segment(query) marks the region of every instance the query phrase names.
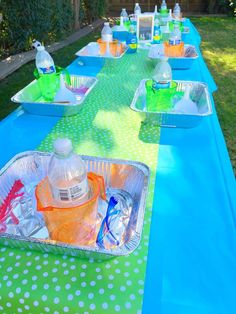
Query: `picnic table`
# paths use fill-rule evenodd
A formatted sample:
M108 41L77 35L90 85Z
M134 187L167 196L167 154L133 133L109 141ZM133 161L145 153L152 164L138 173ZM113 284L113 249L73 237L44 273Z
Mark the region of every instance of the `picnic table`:
M89 155L135 160L145 162L151 170L149 190L142 239L138 249L128 256L98 261L93 259L85 260L65 255L57 255L30 250L26 248L12 248L4 245L0 246L0 313L136 313L161 313L165 314L190 313L234 313L236 306L235 292L236 272L236 235L235 222L236 206L235 179L215 108L212 115L203 119L200 125L192 129L170 128L144 128L137 114L128 108L140 80L150 75L152 69L146 58L147 52L140 51L134 56L124 56L120 68L108 69L95 64L87 67L79 65L77 59L67 67L71 74L97 75L99 82L86 100L79 115L64 118L32 115L26 112L20 107L0 123L0 168L17 153L28 150L51 151L54 138L66 136L71 138L78 153ZM188 19L191 35L187 41L197 47L200 56L191 69L182 71L173 71L173 78L177 80L201 81L207 83L214 107L212 94L218 89L201 55L200 48L200 35Z

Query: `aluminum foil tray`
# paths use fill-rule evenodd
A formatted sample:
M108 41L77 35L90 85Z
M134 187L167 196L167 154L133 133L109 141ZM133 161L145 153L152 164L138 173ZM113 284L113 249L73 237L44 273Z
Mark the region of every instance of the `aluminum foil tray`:
M37 80L33 81L23 89L11 98L13 102L21 104L26 111L32 114L38 115L55 116L68 116L77 114L80 110L83 102L87 96L95 86L98 80L94 77L73 75L70 75L71 80L71 84L70 88L72 92L76 95L76 104L68 104L49 102L45 102L42 96Z
M94 172L104 177L107 196L107 201L99 200L98 213L99 219L102 220L106 214L108 204L108 200L111 196L122 199L119 208L121 213L113 226L113 231L123 239L120 244L110 249L99 247L96 242L93 246L78 246L50 240L48 234L43 217L36 209L35 187L46 175L51 154L34 151L29 151L17 155L6 164L0 172L0 207L12 189L13 183L20 179L24 186L23 189L19 191L17 196L9 204L15 217L20 221L17 225L10 214L4 225L6 230L2 230L3 225L0 221L0 243L6 246L16 247L39 250L46 252L51 252L57 254L69 254L74 256L103 259L119 256L127 255L134 251L138 246L141 238L145 209L146 196L148 191L149 173L149 169L145 164L133 161L129 161L85 156L82 157L86 164L87 170ZM124 223L124 211L126 223Z
M101 55L98 53L94 53L92 52L93 48L92 47L96 46L99 44L95 42L91 42L77 52L74 54L79 57L78 62L80 66L92 66L96 65L97 66L99 65L113 67L111 66L116 66L119 64L119 60L123 57L127 50L127 49L126 45L123 53L114 57L106 57L105 55Z
M187 84L191 84L191 89L190 96L197 106L198 112L197 114L186 114L175 112L148 112L146 106L146 90L145 85L147 78L141 81L134 95L134 97L130 106L131 109L139 113L142 117L144 123L166 127L191 128L196 127L201 122L203 118L212 114L212 107L209 93L207 85L201 82L193 81L175 81L177 84L177 90L184 92Z
M193 57L170 57L169 56L168 61L172 69L182 69L180 70L190 69L195 61L199 58L196 48L192 45L184 44L184 48L185 52L188 48L190 48L194 51L196 55ZM163 44L158 44L152 46L149 51L148 56L152 61L154 66L158 63L160 59L164 54L164 48Z

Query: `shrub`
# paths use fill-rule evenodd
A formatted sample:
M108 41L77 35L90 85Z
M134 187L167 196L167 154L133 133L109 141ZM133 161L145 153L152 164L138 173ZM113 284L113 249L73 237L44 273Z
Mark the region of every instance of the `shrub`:
M13 54L31 49L32 41L34 37L45 44L49 44L53 42L64 38L73 31L74 22L72 0L0 0L0 12L3 16L3 20L0 24L0 58L6 57L8 55ZM104 14L105 8L105 0L80 0L80 23L82 26L93 21L96 18Z
M227 13L228 15L235 16L236 12L236 0L208 0L207 5L207 12L210 13Z

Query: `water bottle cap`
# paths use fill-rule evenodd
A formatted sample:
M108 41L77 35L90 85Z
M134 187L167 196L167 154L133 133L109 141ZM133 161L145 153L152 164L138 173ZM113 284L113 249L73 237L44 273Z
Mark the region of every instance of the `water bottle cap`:
M45 50L45 47L43 46L39 46L35 48L38 50L36 51L41 51Z
M72 143L70 139L64 138L58 138L54 143L54 149L55 153L59 154L60 155L66 155L70 153L73 149Z

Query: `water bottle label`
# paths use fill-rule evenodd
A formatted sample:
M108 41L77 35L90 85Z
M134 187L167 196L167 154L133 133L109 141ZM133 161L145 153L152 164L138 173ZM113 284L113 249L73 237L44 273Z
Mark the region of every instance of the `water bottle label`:
M137 43L130 43L129 46L131 49L137 49Z
M64 188L59 189L55 187L53 187L53 194L55 199L61 201L67 202L72 201L74 201L85 195L87 192L87 181L86 179L84 180L78 184L70 187L68 189Z
M180 39L170 39L169 42L170 45L180 45L181 41Z
M168 81L163 81L159 82L161 81L158 82L154 81L152 87L157 90L157 89L161 89L170 88L170 82Z
M55 68L52 64L52 66L46 67L44 68L40 67L39 70L40 74L50 74L55 72Z
M160 34L160 32L159 27L158 29L154 29L154 32L153 39L155 42L159 42L161 37Z

